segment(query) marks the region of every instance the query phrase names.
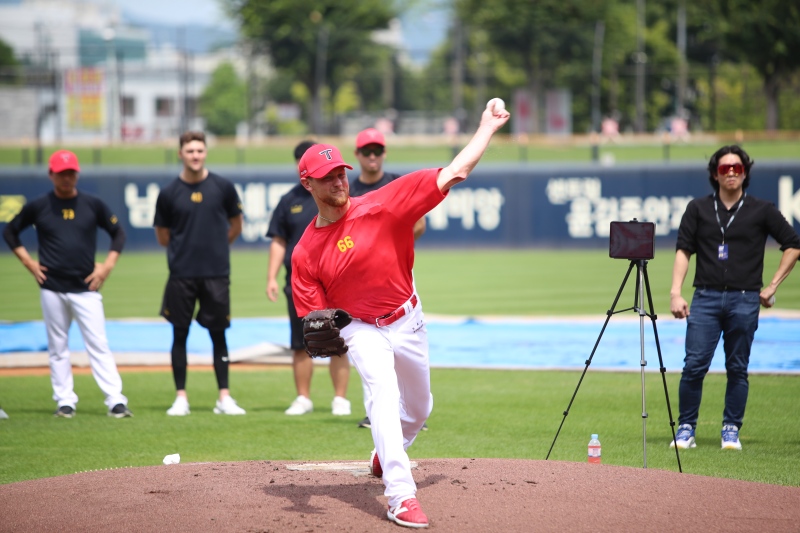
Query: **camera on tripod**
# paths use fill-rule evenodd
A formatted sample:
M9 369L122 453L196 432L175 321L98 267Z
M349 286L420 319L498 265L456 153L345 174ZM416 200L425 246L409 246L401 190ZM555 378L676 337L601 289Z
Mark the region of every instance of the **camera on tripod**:
M617 259L636 260L649 260L654 258L655 240L655 224L651 222L640 222L635 218L629 222L613 221L610 224L609 257Z
M670 404L666 378L666 369L663 362L656 324L656 319L647 271L647 262L654 258L655 240L655 224L651 222L640 222L635 218L628 222L616 221L610 222L609 256L615 259L629 259L630 264L611 307L606 313L606 319L586 364L570 401L545 459L549 459L551 453L586 373L593 359L601 339L611 317L617 313L633 310L639 314L641 391L642 395L642 423L643 467L647 469L647 451L646 422L647 418L645 386L645 369L647 362L645 358L644 327L644 317L650 318L653 328L654 337L673 439L675 440L675 425ZM633 306L622 310L615 310L634 266L636 267L636 288ZM679 471L683 472L677 446L675 450ZM649 312L645 307L645 294Z

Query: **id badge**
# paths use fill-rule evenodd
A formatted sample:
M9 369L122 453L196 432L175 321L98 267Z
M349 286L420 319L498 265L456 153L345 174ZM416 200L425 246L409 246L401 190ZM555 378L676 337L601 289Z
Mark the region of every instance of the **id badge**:
M728 245L725 243L718 245L718 259L721 261L726 261L728 258Z

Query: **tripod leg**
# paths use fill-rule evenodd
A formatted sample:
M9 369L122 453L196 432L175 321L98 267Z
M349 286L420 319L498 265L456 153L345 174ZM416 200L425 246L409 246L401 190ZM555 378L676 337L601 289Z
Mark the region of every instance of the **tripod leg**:
M548 460L568 414L577 394L586 373L591 363L595 353L609 321L614 311L630 275L634 265L634 261L631 261L622 283L612 304L611 309L607 311L607 317L589 357L585 362L585 366L579 380L575 390L563 415L562 419L546 457L545 460Z
M648 416L646 406L645 369L646 365L644 335L644 317L647 313L644 309L644 274L647 260L639 260L637 263L637 291L636 295L637 299L636 309L639 316L640 342L640 376L641 380L642 428L643 458L643 468L647 468L647 445L646 424Z
M659 361L659 365L665 396L671 430L674 442L676 437L675 432L675 424L670 403L666 378L666 369L664 365L659 340L656 324L657 316L654 311L649 280L645 264L643 268L643 277L647 294L649 314L652 323L656 347ZM676 458L680 474L682 472L682 468L679 455L678 446L674 446Z

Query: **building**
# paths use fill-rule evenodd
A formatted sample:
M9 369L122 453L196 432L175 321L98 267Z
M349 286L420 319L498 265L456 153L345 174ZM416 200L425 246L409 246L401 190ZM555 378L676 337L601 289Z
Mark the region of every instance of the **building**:
M209 54L197 55L168 44L155 45L148 29L127 24L117 6L110 2L91 2L84 0L20 0L16 3L0 2L0 37L13 48L17 57L23 64L21 85L0 85L0 142L85 143L155 142L174 139L182 130L204 127L197 115L197 102L213 71L222 61L232 61L240 73L246 69L237 50L229 49Z

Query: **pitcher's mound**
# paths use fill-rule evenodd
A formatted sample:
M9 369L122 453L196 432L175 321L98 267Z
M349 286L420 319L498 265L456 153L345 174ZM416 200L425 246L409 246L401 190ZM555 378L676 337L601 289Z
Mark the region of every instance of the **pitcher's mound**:
M367 462L303 463L262 461L227 463L198 463L95 471L0 486L0 531L63 531L106 532L154 531L197 533L207 531L282 532L288 531L309 532L345 531L352 532L401 531L397 525L387 520L382 481L367 475ZM420 459L414 471L420 504L429 517L431 530L464 532L597 531L628 532L690 530L731 533L741 531L797 532L800 527L800 489L657 470L566 462L487 459Z

